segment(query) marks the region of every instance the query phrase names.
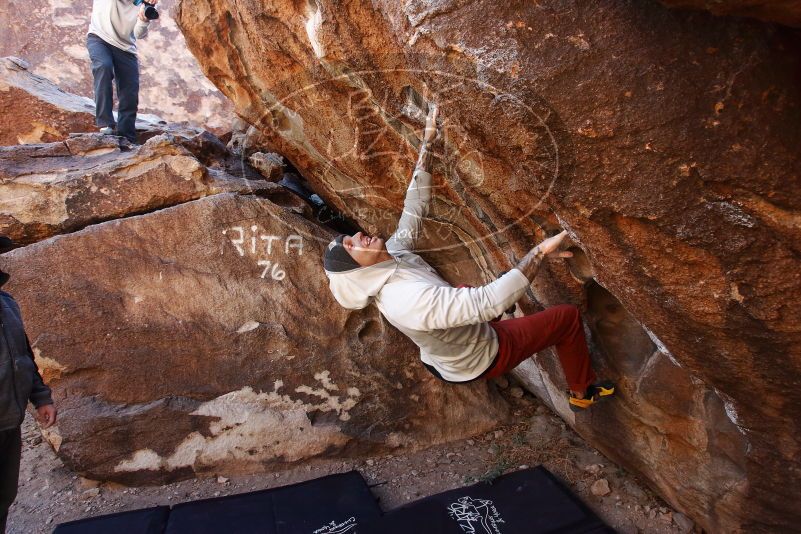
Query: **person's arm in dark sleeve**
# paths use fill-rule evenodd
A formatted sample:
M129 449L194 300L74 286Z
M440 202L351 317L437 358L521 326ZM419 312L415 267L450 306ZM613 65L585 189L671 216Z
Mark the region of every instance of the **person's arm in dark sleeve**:
M32 404L37 408L50 404L53 404L51 393L51 389L45 384L37 366L29 339L26 333L26 341L27 343L29 356L33 363L35 371L33 378L33 385L29 399Z

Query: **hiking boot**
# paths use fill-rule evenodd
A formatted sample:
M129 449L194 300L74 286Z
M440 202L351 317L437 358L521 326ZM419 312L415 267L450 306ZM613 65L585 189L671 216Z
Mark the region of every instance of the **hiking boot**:
M596 403L601 401L605 397L613 396L615 393L615 385L610 381L604 381L590 385L584 395L584 398L579 399L571 393L569 395L569 402L571 410L575 412L579 412L584 410Z
M99 133L103 135L116 135L116 131L114 127L108 126L99 129Z

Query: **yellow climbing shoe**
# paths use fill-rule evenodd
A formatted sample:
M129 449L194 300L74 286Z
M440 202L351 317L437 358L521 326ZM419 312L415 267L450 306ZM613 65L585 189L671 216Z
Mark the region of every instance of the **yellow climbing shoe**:
M576 398L573 394L569 394L569 402L571 410L575 412L579 412L588 408L594 404L601 401L603 397L613 396L615 392L615 386L610 380L590 385L585 393L583 398Z
M595 388L595 392L599 397L612 396L615 394L615 386L613 382L609 381L602 381L604 382L595 383L590 387Z

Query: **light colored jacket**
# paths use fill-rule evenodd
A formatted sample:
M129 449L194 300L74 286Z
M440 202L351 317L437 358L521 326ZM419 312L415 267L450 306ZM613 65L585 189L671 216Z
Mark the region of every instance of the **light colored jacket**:
M457 382L468 381L478 376L489 367L498 351L497 335L487 322L501 314L523 296L530 282L520 270L514 268L493 282L477 288L454 288L439 275L429 264L413 251L431 200L431 174L417 170L407 190L403 212L395 232L385 245L393 258L372 266L341 273L326 272L329 278L329 287L339 303L348 309L361 309L374 300L379 310L390 323L410 338L420 349L421 360L436 369L445 380Z
M125 51L136 54L136 40L144 37L147 33L149 24L137 19L140 7L133 4L132 0L93 0L92 14L88 33L96 35L109 44Z

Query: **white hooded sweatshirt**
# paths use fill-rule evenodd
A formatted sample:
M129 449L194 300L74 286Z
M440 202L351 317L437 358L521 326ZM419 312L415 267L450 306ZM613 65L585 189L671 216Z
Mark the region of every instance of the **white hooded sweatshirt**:
M88 34L93 34L109 44L130 53L137 54L136 40L144 37L148 33L149 22L143 22L137 17L141 6L135 6L132 0L93 0L93 6Z
M406 193L403 212L396 231L386 243L387 250L393 258L371 266L338 273L326 271L332 293L341 306L350 309L362 309L374 300L379 310L390 323L410 338L420 349L421 360L436 369L445 380L456 382L469 381L479 376L491 365L498 351L497 335L488 322L502 313L520 299L530 283L520 270L514 268L490 284L474 288L454 288L418 255L413 252L415 241L420 232L431 198L431 173L417 170Z

